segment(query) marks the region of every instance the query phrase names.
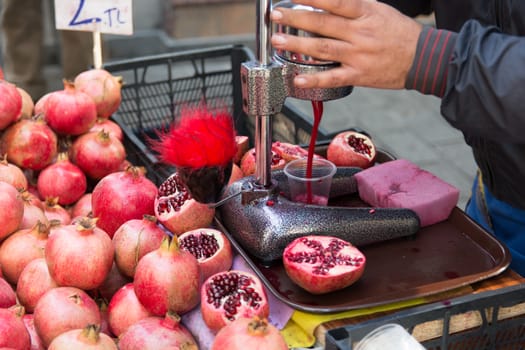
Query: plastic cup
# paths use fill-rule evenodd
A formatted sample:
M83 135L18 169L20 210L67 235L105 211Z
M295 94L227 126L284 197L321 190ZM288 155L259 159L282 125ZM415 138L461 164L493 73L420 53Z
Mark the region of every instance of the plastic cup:
M332 179L336 171L336 166L330 161L323 159L313 159L311 178L307 176L307 159L298 159L290 162L285 166L284 171L287 177L290 191L291 201L326 206L328 202Z
M409 333L400 325L391 323L393 324L386 324L377 328L369 333L359 342L355 348L355 350L383 350L387 349L404 350L425 350L425 348Z

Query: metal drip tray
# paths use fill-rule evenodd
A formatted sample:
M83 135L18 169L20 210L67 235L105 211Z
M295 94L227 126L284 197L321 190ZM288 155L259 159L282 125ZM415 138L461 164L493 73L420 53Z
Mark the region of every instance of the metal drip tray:
M465 286L498 275L506 269L510 262L510 254L506 247L475 223L460 208L455 208L448 220L420 229L415 236L404 237L364 246L360 248L367 258L367 266L361 280L343 290L323 295L313 295L303 290L292 282L288 277L281 262L268 266L263 265L247 253L225 228L218 218L215 225L227 234L236 250L256 272L271 293L288 305L298 310L316 313L330 313L375 306L427 296ZM362 205L356 197L338 198L336 205Z

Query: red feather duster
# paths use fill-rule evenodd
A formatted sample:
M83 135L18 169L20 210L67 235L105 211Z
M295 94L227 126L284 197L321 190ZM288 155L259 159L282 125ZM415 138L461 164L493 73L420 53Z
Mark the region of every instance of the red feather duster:
M236 134L232 116L224 110L213 115L204 105L197 108L187 108L182 111L179 122L167 132L158 132L159 139L151 142L152 147L159 155L159 159L163 162L177 167L196 168L219 166L225 166L231 162L237 151Z

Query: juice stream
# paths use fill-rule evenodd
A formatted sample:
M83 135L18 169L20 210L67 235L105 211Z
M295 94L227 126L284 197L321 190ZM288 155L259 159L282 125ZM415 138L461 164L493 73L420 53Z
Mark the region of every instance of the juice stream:
M311 179L312 175L313 162L313 158L315 151L316 142L318 131L319 126L323 113L323 101L311 101L312 103L314 120L312 128L311 137L308 150L307 162L306 177ZM307 203L312 204L313 195L312 194L311 182L307 182Z

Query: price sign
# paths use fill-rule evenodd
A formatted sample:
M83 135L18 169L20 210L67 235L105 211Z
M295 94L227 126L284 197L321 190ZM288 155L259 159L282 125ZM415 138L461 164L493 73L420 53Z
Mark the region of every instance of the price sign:
M132 0L55 0L55 9L56 29L100 32L101 33L129 35L133 34L132 9Z

